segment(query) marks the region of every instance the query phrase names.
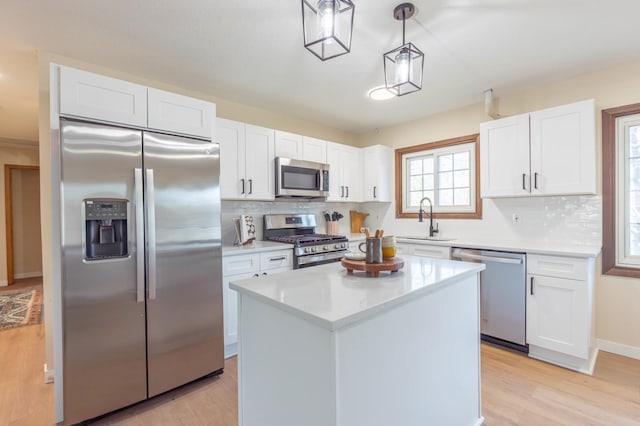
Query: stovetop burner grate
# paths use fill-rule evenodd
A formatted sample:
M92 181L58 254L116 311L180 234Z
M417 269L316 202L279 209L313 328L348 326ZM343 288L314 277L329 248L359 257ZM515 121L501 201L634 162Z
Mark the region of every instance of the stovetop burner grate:
M297 244L320 243L338 241L344 241L345 237L341 236L322 234L307 234L305 235L274 236L268 238L269 240L286 243L293 244Z

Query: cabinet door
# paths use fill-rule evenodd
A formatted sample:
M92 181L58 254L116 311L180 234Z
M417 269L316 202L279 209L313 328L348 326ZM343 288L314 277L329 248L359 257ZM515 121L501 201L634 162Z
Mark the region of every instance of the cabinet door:
M362 199L362 158L360 148L343 145L342 148L341 167L342 179L341 178L342 183L345 187L344 200L350 202L360 202Z
M273 200L275 191L274 184L274 130L256 126L246 125L245 132L245 139L246 153L245 157L246 171L246 197L252 199L269 200Z
M523 114L480 124L481 184L481 197L530 196L529 132L529 114Z
M595 194L596 190L596 148L595 125L595 108L593 100L589 100L534 112L530 113L531 141L531 163L532 185L531 192L535 195L553 195L582 193Z
M421 245L414 245L414 247L411 254L418 256L427 257L438 259L450 259L450 255L451 247L434 246L426 245L419 244Z
M121 80L66 67L60 67L60 113L81 117L84 117L121 124L125 124L142 127L147 127L147 87Z
M393 150L389 147L381 145L376 145L362 148L363 189L362 198L362 202L374 201L387 202L391 202L391 193L390 189L393 176Z
M588 301L587 286L585 281L528 274L527 279L527 343L551 350L585 359L588 358L589 340Z
M344 186L341 179L342 166L341 168L342 145L331 142L327 142L327 162L330 166L329 175L329 193L326 201L344 201Z
M245 184L245 124L233 121L218 118L216 121L214 140L220 143L220 190L222 199L232 199L245 198L245 192L243 188Z
M307 161L311 161L321 163L327 163L327 142L319 139L303 136L303 160Z
M236 344L238 340L238 311L237 292L229 288L229 282L254 277L259 272L254 272L223 277L223 304L224 326L224 335L225 357L235 355L235 348L227 348L228 346Z
M181 95L152 88L148 88L148 128L163 130L189 135L199 136L208 139L212 139L212 123L216 113L214 104L210 102Z
M303 158L303 136L277 130L275 132L275 157L281 157L302 160Z

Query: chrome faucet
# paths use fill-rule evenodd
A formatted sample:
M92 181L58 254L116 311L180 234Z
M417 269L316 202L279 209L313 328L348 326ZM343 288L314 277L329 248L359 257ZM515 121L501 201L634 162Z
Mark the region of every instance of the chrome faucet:
M430 224L429 227L429 237L435 237L433 236L439 232L439 231L437 223L436 222L436 227L434 229L433 222L433 215L432 202L429 197L425 197L420 201L419 216L419 222L423 222L423 214L425 213L423 207L423 203L426 199L429 203L430 208L429 215Z

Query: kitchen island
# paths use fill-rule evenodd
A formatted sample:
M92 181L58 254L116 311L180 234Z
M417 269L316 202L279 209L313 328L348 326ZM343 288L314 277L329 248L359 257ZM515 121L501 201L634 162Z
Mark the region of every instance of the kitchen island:
M406 256L404 269L396 273L381 273L379 278L373 278L360 271L349 275L339 262L275 275L231 282L230 287L238 292L239 348L238 372L239 384L239 425L244 426L314 426L461 425L481 425L479 345L479 272L485 267L479 264Z

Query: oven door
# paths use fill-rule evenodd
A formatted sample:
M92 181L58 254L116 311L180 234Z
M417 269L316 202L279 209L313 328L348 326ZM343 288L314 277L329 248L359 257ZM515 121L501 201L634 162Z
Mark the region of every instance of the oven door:
M328 190L328 178L329 166L325 164L277 157L275 160L275 181L276 185L275 192L276 197L305 197L309 198L326 197Z

